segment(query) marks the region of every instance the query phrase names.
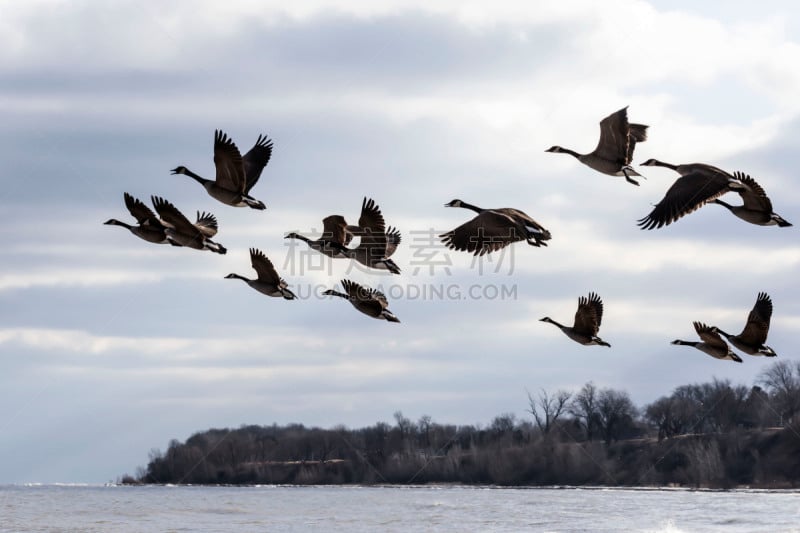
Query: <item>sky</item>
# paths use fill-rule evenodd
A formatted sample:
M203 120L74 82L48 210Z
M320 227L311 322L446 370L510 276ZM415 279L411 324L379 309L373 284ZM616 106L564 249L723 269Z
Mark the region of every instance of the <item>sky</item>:
M641 187L596 172L567 155L544 152L555 143L584 153L595 149L601 118L627 105L630 121L649 125L649 139L635 148L634 164L653 158L673 163L701 162L750 174L765 188L780 216L800 226L800 193L794 185L800 137L800 12L793 2L586 2L254 1L113 2L39 0L0 3L0 183L0 483L110 481L147 464L148 452L209 428L271 423L359 427L393 419L393 413L452 424L485 424L504 412L528 419L526 391L577 391L585 382L626 391L640 407L684 384L726 379L750 386L772 360L746 356L743 364L719 361L688 347L669 345L673 339L697 340L691 322L698 320L738 333L760 290L770 293L775 307L768 342L784 360L798 359L793 337L800 328L798 228L760 227L741 221L719 206L708 206L660 230L642 231L636 226L678 176L668 168L642 167ZM403 241L394 257L403 274L395 276L324 258L283 237L289 230L313 235L326 215L340 214L355 224L364 196L375 199L389 224L401 229ZM546 248L518 244L482 260L443 248L435 236L472 218L471 211L442 207L455 197L482 207L514 207L527 212L553 234ZM109 217L132 222L123 202L124 191L148 203L151 195L163 196L191 217L198 210L216 214L227 255L147 243L119 227L102 225ZM211 198L193 179L168 172L179 164L213 178L213 130L222 128L245 153L262 132L274 140L273 157L251 194L268 205L265 211L228 207ZM600 335L612 348L578 345L540 317L571 324L579 298L594 290L606 303ZM319 295L345 278L385 290L400 324L370 319L341 300ZM224 275L235 272L252 278L248 248L262 249L299 297L296 301L269 298Z

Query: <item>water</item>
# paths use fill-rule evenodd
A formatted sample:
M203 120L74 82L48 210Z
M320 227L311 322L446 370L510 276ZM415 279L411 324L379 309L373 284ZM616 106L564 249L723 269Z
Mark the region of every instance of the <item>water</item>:
M315 531L550 531L554 532L585 531L695 532L704 531L800 531L800 491L703 491L643 489L534 488L515 489L450 486L424 487L302 487L271 486L250 487L92 486L27 485L0 487L0 532L36 531L51 532L124 532Z

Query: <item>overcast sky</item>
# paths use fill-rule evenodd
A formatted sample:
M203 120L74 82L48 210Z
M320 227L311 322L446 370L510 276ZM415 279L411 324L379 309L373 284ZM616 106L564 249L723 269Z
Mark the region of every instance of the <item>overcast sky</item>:
M698 319L738 333L760 290L771 294L775 308L768 342L784 360L798 357L792 338L800 328L798 229L750 226L714 204L657 231L641 231L636 225L678 176L668 169L643 167L641 188L593 171L568 155L544 153L554 143L587 153L596 146L599 119L627 105L631 121L650 125L648 141L636 146L635 164L652 157L674 163L704 162L750 174L767 190L779 215L800 226L797 155L800 145L800 15L794 2L589 2L254 1L217 2L3 2L0 6L0 181L0 436L0 482L105 482L146 463L148 451L207 428L294 422L325 427L390 422L398 409L414 421L425 414L442 423L485 424L502 412L525 418L526 390L576 390L588 381L629 392L636 405L645 405L681 385L719 378L750 386L771 360L746 356L743 364L720 361L669 341L696 338L691 322ZM314 256L282 235L320 230L322 217L336 213L356 222L364 195L373 198L404 237L395 259L404 272L397 277ZM483 207L516 207L530 214L554 235L546 249L520 243L484 262L441 248L434 236L471 218L470 211L442 207L456 197ZM112 217L131 222L123 202L124 191L149 203L150 195L164 196L190 217L198 210L216 214L227 255L151 244L103 221ZM168 172L180 164L211 178L213 134L219 127L245 152L262 132L274 139L274 156L251 194L267 204L267 211L228 207L214 200L192 179ZM344 278L385 289L401 324L369 319L341 300L317 296ZM612 348L579 346L540 317L571 324L579 297L596 291L606 304L600 335ZM253 278L248 247L264 250L300 299L292 302L267 297L224 275L234 272Z

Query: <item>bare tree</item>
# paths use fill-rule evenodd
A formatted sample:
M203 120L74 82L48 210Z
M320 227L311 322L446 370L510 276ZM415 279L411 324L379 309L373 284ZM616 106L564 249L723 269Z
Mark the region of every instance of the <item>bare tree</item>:
M597 416L599 428L606 444L610 444L612 440L618 440L625 429L632 427L634 418L637 414L637 410L627 393L628 392L611 389L603 389L597 395Z
M596 427L598 415L597 410L597 387L591 382L587 382L573 398L568 407L569 412L582 424L585 430L587 440L592 440L594 436L594 431Z
M561 390L550 396L543 388L536 399L533 398L529 391L526 391L528 397L529 405L528 411L532 414L539 429L543 434L547 435L558 419L566 410L571 393Z
M800 411L800 361L791 362L784 360L775 363L763 371L759 376L759 380L765 387L769 393L772 405L779 415L782 424L790 423L795 415Z
M430 434L432 425L432 417L428 415L423 415L419 420L417 425L418 425L420 437L422 445L426 449L430 447L431 442L430 438Z

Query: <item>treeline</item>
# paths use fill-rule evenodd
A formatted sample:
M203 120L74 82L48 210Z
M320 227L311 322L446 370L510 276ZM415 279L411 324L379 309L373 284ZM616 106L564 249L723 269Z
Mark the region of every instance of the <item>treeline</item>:
M520 420L513 414L499 415L486 426L439 424L426 415L415 422L396 411L393 425L382 422L356 430L341 426L330 429L308 428L300 424L241 427L237 429L213 429L193 435L183 443L173 439L165 452L153 450L146 468L140 468L136 476L124 475L122 483L234 484L396 484L449 483L516 485L675 485L701 487L797 487L800 480L800 362L779 361L766 369L751 388L721 380L684 386L640 409L635 406L625 391L597 388L591 381L575 392L564 391L528 393L526 410L532 420Z

